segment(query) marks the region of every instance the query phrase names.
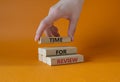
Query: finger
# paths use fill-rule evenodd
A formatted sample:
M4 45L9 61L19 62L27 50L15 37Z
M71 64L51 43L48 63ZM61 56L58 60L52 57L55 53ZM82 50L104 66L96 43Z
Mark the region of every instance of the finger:
M56 26L52 26L51 29L53 31L54 31L58 32L58 28Z
M44 31L44 32L47 37L52 37L52 34L49 28Z
M53 16L49 16L51 15L47 16L44 20L43 19L39 26L36 32L35 41L38 41L45 29L51 27L54 21L55 20L57 19Z
M50 30L51 30L52 35L56 37L59 37L60 35L58 32L58 28L56 26L52 26Z
M73 42L74 38L74 34L76 29L76 25L78 20L77 18L74 18L70 20L68 31L68 35L71 39Z
M40 24L38 28L36 33L35 40L36 41L40 38L42 34L45 29L51 27L54 21L55 21L61 17L62 17L62 15L58 9L53 9L55 8L51 9L51 10L48 15Z
M51 32L54 37L60 37L60 34L58 32L52 31Z

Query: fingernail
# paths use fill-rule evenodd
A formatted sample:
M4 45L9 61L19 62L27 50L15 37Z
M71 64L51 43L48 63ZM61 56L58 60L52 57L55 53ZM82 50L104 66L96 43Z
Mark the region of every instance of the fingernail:
M34 41L35 39L35 43L38 39L38 36L36 34Z
M69 35L69 36L71 40L72 42L74 38L72 37L74 36Z
M71 38L71 41L75 40L74 39L73 35Z

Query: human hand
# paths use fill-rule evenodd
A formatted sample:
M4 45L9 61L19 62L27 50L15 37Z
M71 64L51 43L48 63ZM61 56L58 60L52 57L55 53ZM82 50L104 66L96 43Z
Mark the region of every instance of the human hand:
M78 21L79 17L82 7L84 0L60 0L58 3L51 7L49 11L48 16L45 17L41 22L36 32L35 41L39 40L39 39L44 31L45 35L46 33L46 36L50 37L55 36L55 37L59 37L60 35L58 32L57 26L56 28L53 24L56 20L57 20L61 18L65 18L69 20L68 36L71 38L72 41L74 38L74 34L76 29L76 25Z

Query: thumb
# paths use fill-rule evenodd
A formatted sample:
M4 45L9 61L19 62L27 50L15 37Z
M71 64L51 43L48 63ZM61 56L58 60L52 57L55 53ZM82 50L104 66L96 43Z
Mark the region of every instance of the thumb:
M71 39L73 42L74 38L74 34L75 32L78 19L79 18L74 18L70 20L68 31L68 35Z

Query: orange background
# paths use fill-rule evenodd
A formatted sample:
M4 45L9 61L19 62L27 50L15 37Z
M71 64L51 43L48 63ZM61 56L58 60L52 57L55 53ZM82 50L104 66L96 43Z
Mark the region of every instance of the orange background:
M78 52L84 55L85 57L85 62L83 63L66 65L56 66L49 66L43 63L38 61L37 56L37 52L38 44L34 42L34 38L35 32L39 23L47 14L50 7L58 1L56 0L0 0L0 82L77 82L119 82L120 80L120 25L120 0L86 0L84 4L79 22L77 26L77 28L74 42L65 44L46 45L40 45L41 47L44 46L68 45L69 45L78 47ZM67 33L68 21L64 20L65 19L61 19L55 23L59 28L59 30L62 36L67 35Z

